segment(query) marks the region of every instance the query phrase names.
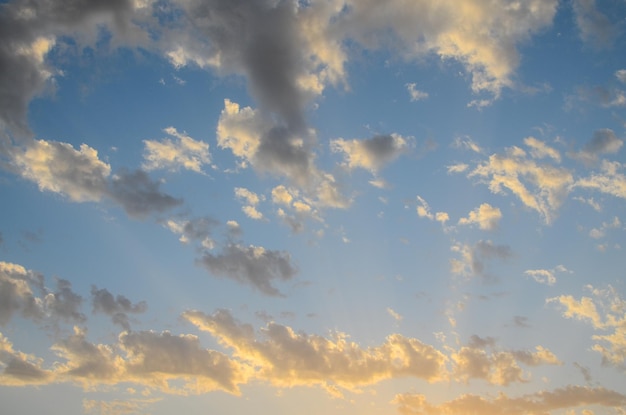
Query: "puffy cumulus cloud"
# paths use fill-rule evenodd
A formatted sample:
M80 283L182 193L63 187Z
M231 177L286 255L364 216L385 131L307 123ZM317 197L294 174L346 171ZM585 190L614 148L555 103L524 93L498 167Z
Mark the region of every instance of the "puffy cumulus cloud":
M553 285L557 282L556 275L557 272L567 272L572 273L567 268L562 265L558 265L552 269L537 269L525 270L524 274L529 276L539 283L549 285Z
M13 167L21 176L37 184L41 191L48 191L65 195L73 202L97 202L107 198L117 203L132 217L144 217L154 212L162 212L182 203L182 201L159 191L160 184L151 180L145 172L138 170L132 172L122 171L111 176L110 166L99 159L97 151L84 143L77 151L71 144L52 141L34 140L24 149L14 147Z
M330 147L333 152L344 154L344 166L349 169L362 168L375 173L381 169L386 164L394 160L402 154L408 151L411 139L405 138L397 134L393 133L389 135L377 135L369 139L359 140L345 140L341 138L330 141Z
M66 36L74 37L81 44L95 45L105 27L109 29L110 43L135 45L144 44L148 38L147 33L139 29L139 21L146 21L145 16L135 6L135 2L131 0L97 1L92 2L80 0L64 1L59 0L47 1L37 1L17 0L0 5L0 36L3 40L0 50L0 67L4 68L3 75L0 79L0 124L8 127L20 136L30 134L26 120L27 105L31 99L44 91L58 71L51 67L46 60L46 56L54 46Z
M17 351L13 349L13 344L0 332L0 368L2 369L0 373L0 384L7 386L15 386L45 384L51 380L53 375L49 370L42 368L42 360L34 356Z
M303 231L305 227L305 223L309 220L314 220L320 222L324 222L320 216L319 212L308 198L302 196L298 190L293 188L288 188L282 185L279 185L272 189L271 195L273 204L280 206L276 211L277 216L282 219L285 224L290 227L293 233L298 233Z
M169 127L163 130L174 139L166 138L161 141L149 140L144 140L144 159L143 168L148 171L159 169L166 169L172 171L179 171L181 168L193 171L198 173L202 173L202 166L211 162L211 157L209 151L209 144L202 141L195 140L186 134L178 132L174 127Z
M601 129L594 132L592 139L585 146L580 152L572 154L573 157L582 161L588 165L596 163L599 159L599 156L603 154L613 154L618 152L623 145L623 140L617 137L613 131L609 129Z
M344 208L350 204L350 200L344 195L335 179L331 174L320 171L315 165L314 161L315 155L311 148L313 131L306 131L302 133L294 134L287 129L276 124L272 119L263 116L261 112L248 107L241 108L237 103L226 100L217 125L217 141L220 148L230 149L236 157L242 160L242 166L246 167L250 165L256 170L262 173L269 173L287 178L294 185L298 187L313 197L318 205L327 207Z
M611 22L607 16L598 10L595 0L573 0L572 5L577 26L579 30L581 39L586 43L589 43L595 47L607 47L611 45L617 34L616 28Z
M574 178L571 172L567 169L545 163L539 163L531 157L521 148L515 146L507 148L504 154L492 154L487 161L481 162L467 174L469 178L476 178L486 184L493 193L500 194L506 194L506 190L512 192L525 206L538 212L547 224L551 223L555 216L556 211L562 203L565 197L569 194L570 188L574 183ZM531 154L537 154L537 142L529 141Z
M219 352L201 348L198 337L191 335L173 335L167 331L159 333L148 331L122 333L115 345L93 344L87 339L85 331L75 328L75 334L56 343L52 348L64 362L55 365L54 372L57 381L71 381L87 387L132 383L160 390L166 393L185 394L198 394L216 390L221 390L231 393L238 393L238 384L245 380L245 369L233 362L225 355Z
M496 245L490 240L482 240L472 245L456 243L450 249L459 255L461 259L453 258L450 261L451 271L453 274L465 276L479 276L486 280L490 280L496 277L487 273L485 266L485 262L494 259L506 260L514 255L508 245Z
M199 241L202 247L209 249L213 249L215 242L211 237L212 231L218 224L216 220L209 217L188 218L182 217L173 217L163 221L163 225L173 233L180 235L179 241L185 244L195 241Z
M581 178L574 183L574 187L578 187L597 190L603 193L609 194L626 200L626 176L620 171L624 170L625 165L621 163L604 160L601 163L599 171L593 172L590 176Z
M112 177L107 195L121 206L129 216L137 218L143 218L153 213L162 213L175 207L182 204L182 200L173 197L165 193L160 190L160 182L153 181L143 170L136 170L131 172L127 171L121 171Z
M590 285L586 287L591 293L593 297L582 296L579 300L570 295L563 295L548 299L547 303L558 303L563 309L563 317L578 320L590 323L595 330L601 332L608 332L608 334L594 334L591 338L597 342L592 348L602 355L603 363L626 368L626 302L612 286L602 289L595 288Z
M185 312L183 317L201 329L210 333L223 345L233 350L234 356L256 368L255 377L281 387L302 386L322 386L336 395L336 387L351 390L387 379L408 376L420 378L432 382L443 380L446 374L446 357L432 346L423 343L416 339L407 338L397 334L390 335L382 345L365 349L350 341L344 333L336 333L330 338L302 333L296 333L292 328L274 323L268 324L257 334L251 325L239 323L228 311L220 310L211 315L196 311Z
M133 314L142 313L147 309L147 305L144 301L134 304L129 299L122 295L113 296L109 291L103 288L102 289L92 286L91 290L93 313L102 313L108 315L114 324L118 324L125 330L130 331L130 324L128 314Z
M601 387L568 386L550 391L542 391L517 397L511 397L501 392L496 397L486 398L472 394L465 394L453 400L437 404L429 403L425 395L417 394L402 394L396 395L393 402L398 405L399 412L405 415L453 415L463 413L479 413L483 415L523 415L556 413L557 411L572 410L579 408L591 408L597 406L618 410L626 404L626 395Z
M33 287L40 292L44 291L44 283L43 276L32 271L25 269L22 265L5 262L0 262L0 325L4 326L8 323L14 314L18 312L25 317L30 318L40 318L44 316L43 305L43 300L33 291Z
M184 27L168 39L171 56L178 65L191 61L203 66L210 66L222 73L237 73L245 76L251 92L258 100L263 111L272 112L279 115L290 132L301 132L305 128L304 110L310 99L320 94L327 82L339 81L343 76L343 63L345 58L338 42L333 41L328 32L329 21L340 8L338 3L316 4L306 7L295 1L274 2L268 1L189 0L180 3L181 9L193 30Z
M369 48L388 47L408 59L433 54L445 59L453 59L463 64L472 77L472 90L477 93L486 92L493 97L498 97L502 89L514 85L513 76L519 62L516 46L529 39L531 35L549 26L556 12L558 1L533 0L526 2L486 1L474 0L465 2L461 5L453 0L433 2L425 1L410 2L399 0L385 2L352 0L347 2L347 10L337 22L347 34Z
M493 207L487 203L483 203L477 208L469 212L468 217L459 219L458 224L461 225L468 225L477 224L480 229L492 231L498 228L499 222L502 217L502 214L499 208Z
M85 144L81 145L78 151L71 144L51 141L35 140L22 152L17 150L14 155L14 162L18 170L23 177L36 183L41 191L49 191L66 195L70 200L78 202L91 201L99 201L106 194L107 180L111 170L109 165L100 160L97 151Z
M20 265L6 262L0 262L0 319L0 325L6 325L16 313L35 321L47 321L55 324L59 321L81 323L87 319L80 310L83 301L82 297L74 292L69 281L61 279L56 279L56 290L51 290L45 286L43 276Z
M125 379L143 384L152 384L159 389L170 392L199 394L215 390L222 390L232 393L239 394L238 385L245 380L245 370L222 353L202 348L197 336L191 335L173 335L168 332L157 333L150 331L141 332L126 332L121 334L119 340L119 346L125 354L124 367ZM181 380L185 383L182 389L178 391L167 383L174 380Z
M452 353L451 357L454 367L453 371L455 379L466 382L472 379L481 379L491 384L504 386L508 386L512 383L527 382L528 380L519 364L523 364L527 366L552 365L558 365L562 364L552 352L541 346L536 346L535 351L517 350L508 351L498 350L494 339L490 338L484 339L474 335L467 345Z
M273 285L273 281L289 281L296 275L297 269L292 263L289 253L282 251L269 250L259 246L251 245L247 247L236 244L230 244L222 249L221 253L215 255L207 251L197 261L212 274L232 279L240 283L251 286L264 294L272 296L282 296L281 292Z

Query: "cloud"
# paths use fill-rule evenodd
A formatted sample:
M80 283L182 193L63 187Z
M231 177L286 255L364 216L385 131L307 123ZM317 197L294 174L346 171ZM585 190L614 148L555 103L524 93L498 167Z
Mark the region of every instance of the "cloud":
M580 178L574 183L574 187L578 187L597 190L603 193L609 194L626 200L626 176L618 171L624 170L624 165L618 162L611 162L604 159L601 163L599 172L594 172L588 177Z
M170 393L187 395L219 390L237 394L238 390L237 384L244 380L244 369L219 352L201 348L198 337L191 335L173 335L167 331L159 333L147 331L121 333L115 346L90 343L86 338L86 332L75 327L75 334L56 343L52 348L65 362L56 365L54 373L58 380L77 382L85 386L110 385L133 383ZM116 351L123 352L116 355Z
M430 220L435 220L441 223L445 228L445 224L449 219L449 215L445 212L437 212L434 214L431 213L430 207L424 199L418 195L417 197L418 204L416 208L416 212L420 218L426 218Z
M121 326L124 330L128 331L130 330L130 326L128 314L142 313L147 309L147 305L144 301L134 304L124 296L119 294L115 297L107 290L103 288L102 289L92 286L91 291L93 310L94 313L102 313L111 317L112 322Z
M73 1L70 8L66 1L54 0L43 2L16 1L4 4L0 12L0 36L3 40L3 45L0 49L0 67L4 68L3 75L0 79L0 127L7 127L20 138L31 134L27 124L26 113L30 100L52 86L54 78L59 72L49 65L45 57L64 36L73 36L81 44L96 43L102 27L107 27L111 29L112 42L123 39L130 44L148 36L139 34L132 20L139 21L141 16L136 14L131 17L134 2L130 0L118 0L107 2L95 2Z
M386 164L394 160L404 153L408 151L410 140L394 133L389 135L377 135L369 139L359 140L345 140L341 138L330 141L331 150L336 153L344 153L344 166L349 169L362 168L375 173L381 169Z
M85 414L112 415L129 415L142 413L148 407L159 400L157 399L137 399L121 400L101 401L90 399L83 399L82 406Z
M271 120L264 117L260 111L247 107L242 108L236 103L225 99L225 107L220 116L217 128L217 141L220 148L230 149L234 155L242 160L242 167L250 165L260 173L269 173L287 178L292 183L316 199L316 203L325 207L345 208L350 205L350 200L345 195L332 175L319 171L314 163L314 154L309 147L310 131L303 135L294 135L283 127L278 126Z
M577 26L580 32L580 36L583 41L592 45L597 48L610 47L617 34L615 28L607 16L602 13L597 9L595 0L574 0L572 4Z
M555 149L549 146L542 141L537 139L533 137L528 137L524 139L524 144L529 147L531 156L535 158L539 159L547 157L552 158L554 161L559 162L561 161L561 156L559 152Z
M617 392L600 387L594 388L572 385L550 391L542 391L517 397L510 397L502 392L493 398L486 398L472 394L466 394L450 401L437 404L429 403L425 395L417 394L397 394L393 402L399 406L400 413L407 415L451 415L459 413L479 413L483 415L499 415L503 414L514 415L545 414L561 410L572 410L578 408L589 408L595 405L618 410L626 404L626 396Z
M278 296L282 295L278 289L272 285L274 280L289 281L296 275L297 269L292 263L291 258L287 252L281 251L268 250L262 247L250 245L248 248L237 244L230 244L224 248L220 254L214 255L206 251L198 261L212 274L229 278L243 284L251 286L264 294L272 296Z
M34 356L13 350L13 344L0 332L0 365L3 369L0 373L0 384L6 386L16 386L46 384L53 378L53 373L41 367L42 361Z
M56 290L52 291L45 287L43 276L18 264L4 262L0 262L0 313L0 325L5 326L16 313L34 321L41 322L45 320L54 324L60 320L67 322L84 322L87 318L79 311L82 304L82 297L74 292L69 281L62 279L56 279Z
M402 315L401 315L394 310L390 307L387 308L387 313L395 320L398 322L402 320L403 319Z
M21 265L5 262L0 262L0 299L0 325L5 326L15 313L19 313L28 318L42 318L44 315L42 298L36 296L31 286L33 286L40 291L43 291L43 276L26 269Z
M411 376L433 382L441 380L445 377L445 356L434 348L415 339L407 338L397 334L390 335L382 345L365 349L352 342L342 333L335 333L331 338L294 332L290 327L269 322L257 335L251 325L239 323L227 310L220 310L211 315L196 311L185 312L183 317L202 330L210 333L223 345L231 349L236 357L257 368L256 377L279 387L308 386L322 386L336 395L335 386L350 390L386 379Z
M469 212L468 217L459 219L458 224L461 225L466 225L477 224L480 229L491 231L497 229L499 222L502 217L502 214L499 208L495 208L487 203L483 203L477 208Z
M592 140L585 145L584 149L577 153L572 154L573 157L584 162L585 164L590 165L598 162L600 154L613 154L618 152L623 145L623 140L616 137L615 133L609 129L601 129L594 132Z
M211 162L211 157L209 151L209 144L202 141L195 140L184 133L180 133L173 127L168 127L164 131L175 139L167 138L160 141L144 140L144 162L142 166L147 171L159 169L166 169L172 171L177 171L182 168L193 171L198 173L202 173L202 166Z
M505 189L513 193L525 206L538 212L547 224L551 223L555 216L556 212L569 192L574 180L572 173L567 169L547 164L539 164L533 159L528 157L527 152L516 146L507 148L504 154L492 154L487 161L482 162L469 172L468 177L473 178L479 178L483 183L487 184L492 193L499 194L506 194ZM536 143L531 142L531 154L537 151Z
M513 383L528 381L519 363L529 366L550 365L558 365L562 364L553 353L541 346L537 346L534 352L516 350L510 351L496 350L495 340L491 338L484 339L474 335L467 346L462 347L451 355L451 359L454 365L454 378L467 383L470 379L482 379L493 385L507 386Z
M239 199L248 204L242 207L242 210L249 218L257 220L263 219L263 214L256 209L257 204L265 197L259 197L256 193L252 192L247 189L243 188L234 188L235 196Z
M143 218L153 213L162 213L175 207L182 204L182 200L173 197L165 193L161 192L159 182L152 181L146 173L140 170L129 172L123 170L113 176L111 181L110 188L108 195L120 205L121 205L129 216L137 218Z
M514 256L509 246L503 245L495 245L491 240L480 240L472 246L465 244L455 243L451 248L452 251L459 254L461 258L459 259L454 258L450 260L451 273L464 276L479 276L486 280L492 280L494 277L486 273L485 266L485 261L497 258L504 260Z
M83 143L77 151L71 144L51 141L34 140L24 150L18 149L14 152L13 164L21 176L37 184L41 191L48 191L65 195L73 202L98 202L105 198L111 199L121 206L132 217L144 217L154 212L163 212L182 203L182 201L159 191L160 184L151 180L146 173L140 170L129 172L122 170L110 177L111 167L99 159L97 151Z
M562 265L559 265L554 268L549 270L543 269L539 269L525 270L524 274L529 276L539 283L543 284L552 285L556 283L557 279L555 274L558 272L567 272L572 273Z
M539 31L551 24L558 2L537 0L511 7L504 3L473 0L458 8L458 2L445 0L434 3L425 2L409 3L402 1L387 2L383 5L376 2L348 1L346 10L337 23L347 34L369 49L386 48L393 50L406 59L418 58L432 54L444 59L453 59L462 64L472 77L471 85L474 92L479 93L485 92L497 98L503 88L514 86L512 78L519 61L516 45L527 40L531 34Z
M179 235L179 241L186 244L195 241L200 241L202 248L211 249L214 247L215 243L211 236L213 228L218 225L218 221L209 217L189 218L179 218L173 217L163 222L164 226L172 232Z
M546 303L557 303L564 309L563 317L587 322L598 332L610 332L607 334L594 334L591 338L597 342L593 346L593 350L601 354L603 363L617 366L626 369L626 302L611 285L604 289L598 289L589 285L585 287L592 293L593 297L582 296L579 301L570 295L563 295L547 299Z
M97 151L85 144L81 145L79 151L67 143L39 140L35 140L22 152L16 151L14 157L14 163L23 177L36 183L41 191L48 191L66 195L71 200L76 202L95 201L100 201L106 193L107 185L107 179L111 170L110 166L99 159Z
M429 94L426 92L418 90L415 83L406 83L405 86L410 96L410 101L413 102L425 99L429 98Z

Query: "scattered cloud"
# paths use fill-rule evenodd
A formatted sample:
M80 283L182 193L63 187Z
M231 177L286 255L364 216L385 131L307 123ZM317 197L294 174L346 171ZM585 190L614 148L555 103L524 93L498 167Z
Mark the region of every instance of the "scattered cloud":
M393 133L389 135L377 135L369 139L361 140L345 140L340 138L331 141L330 146L333 152L344 154L344 166L349 169L362 168L375 173L381 169L386 164L394 160L401 155L407 152L410 146L411 139Z
M215 255L206 251L198 261L211 273L216 276L226 277L246 285L250 285L264 294L272 296L279 296L283 294L273 285L273 280L289 281L296 275L297 269L292 263L290 255L283 251L268 250L262 247L253 245L246 247L236 244L228 244L219 254Z
M410 101L413 102L421 100L426 99L430 96L429 95L428 93L417 89L417 87L415 83L408 83L404 86L406 87L410 97Z
M595 0L573 0L572 5L577 26L580 32L580 36L584 43L588 43L597 48L609 47L612 43L617 35L615 27L606 15L601 12L597 9Z
M483 203L477 208L469 212L468 217L459 219L458 224L461 225L468 225L477 224L480 229L483 230L492 231L498 228L499 221L502 217L502 214L499 208L493 207L487 203Z
M553 285L557 282L556 275L557 272L563 272L572 273L567 268L562 265L557 265L555 268L547 270L548 269L537 269L527 270L523 273L533 278L537 282L543 284L549 285Z
M578 320L589 323L597 332L610 332L606 334L593 334L592 339L598 343L593 345L593 350L601 354L603 363L613 365L624 368L626 363L626 302L611 285L601 290L590 285L585 288L590 291L593 297L582 296L579 301L570 295L563 295L548 299L547 303L557 303L564 309L562 317Z
M152 140L144 140L144 162L142 166L146 171L161 169L176 171L180 170L181 168L199 173L202 173L202 166L211 162L209 150L209 144L202 141L195 140L186 134L178 132L175 127L168 127L163 130L172 138L166 138L160 141Z
M128 299L122 295L113 296L109 291L103 288L102 289L92 286L91 291L93 310L94 313L102 313L108 315L113 323L120 325L125 331L130 331L129 314L144 313L148 305L144 301L134 304Z
M396 396L393 402L398 405L400 413L407 415L418 414L449 415L457 413L480 413L484 415L499 415L505 413L511 415L524 415L534 413L547 413L560 410L574 410L578 408L590 408L596 405L617 410L626 404L626 396L619 393L602 387L594 388L579 386L567 386L549 391L542 391L518 397L510 397L502 392L496 398L486 398L473 394L465 394L453 400L439 404L429 403L425 395L417 394L400 394Z

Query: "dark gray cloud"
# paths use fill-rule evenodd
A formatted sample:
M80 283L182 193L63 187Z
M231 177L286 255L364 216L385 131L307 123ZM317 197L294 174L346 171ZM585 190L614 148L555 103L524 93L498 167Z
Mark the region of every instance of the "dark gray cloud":
M87 319L80 309L83 301L82 297L74 292L69 281L62 279L57 279L57 288L54 292L48 293L45 297L45 304L46 310L52 318L59 319L69 322L83 322Z
M122 206L129 216L137 218L143 218L153 213L160 213L182 204L182 199L177 199L165 193L160 190L160 183L153 181L143 170L137 170L133 172L122 171L112 177L107 193L111 198Z
M613 154L618 152L623 145L624 141L616 136L613 130L609 129L600 129L595 131L590 141L586 143L583 149L577 153L571 154L572 157L581 161L587 165L591 165L598 162L600 156L604 154Z
M27 270L19 265L4 262L0 262L0 326L6 325L10 320L14 314L19 313L26 318L37 319L43 318L44 314L41 302L36 293L44 290L44 281L42 275ZM34 292L32 286L36 291Z
M281 296L280 291L272 285L274 280L288 281L296 275L298 269L292 264L289 253L282 251L267 250L261 247L250 246L246 247L235 244L230 244L217 255L207 252L199 259L199 263L215 275L230 278L242 284L250 285L266 295L275 296Z
M142 313L147 309L147 305L144 301L134 304L128 299L122 295L113 296L108 290L102 289L92 286L91 291L93 309L94 313L102 313L110 316L113 323L119 325L124 329L128 331L130 330L130 324L128 314L133 314Z
M0 127L5 126L18 135L29 135L26 117L27 106L32 98L43 91L55 74L55 70L45 62L44 56L53 46L58 35L75 35L81 31L96 33L99 28L95 23L109 20L116 33L128 33L131 25L130 14L133 9L133 0L16 0L11 2L0 4L0 36L3 40L0 44Z

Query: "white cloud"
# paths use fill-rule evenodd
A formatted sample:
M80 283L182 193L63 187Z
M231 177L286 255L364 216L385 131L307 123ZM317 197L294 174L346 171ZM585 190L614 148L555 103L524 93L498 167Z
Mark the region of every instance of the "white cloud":
M383 3L366 1L348 1L348 10L338 23L344 26L347 33L369 48L389 48L408 58L419 57L432 53L443 59L453 59L461 63L472 76L472 90L477 93L486 92L497 98L503 88L513 86L512 78L519 61L516 45L528 39L530 35L550 25L556 12L558 2L554 0L536 0L511 5L505 2L485 2L478 0L465 1L461 8L456 0L408 3L403 1L390 1Z
M362 168L370 171L374 173L378 171L386 164L394 160L409 150L410 140L394 133L389 135L377 135L369 139L359 140L345 140L341 138L337 139L331 141L330 146L333 152L344 154L344 161L343 165L349 169Z
M563 295L548 299L546 303L558 303L564 310L562 315L566 318L580 320L591 324L596 331L601 333L609 331L607 334L594 334L591 338L597 342L592 349L601 354L604 363L614 365L622 368L626 367L626 302L611 285L604 289L599 289L589 285L585 287L591 292L593 297L582 296L579 301L570 295Z
M105 195L107 186L107 180L111 170L110 166L99 159L97 151L85 144L81 145L79 150L74 149L70 144L51 141L35 140L23 152L17 151L14 156L14 162L19 169L22 176L36 183L41 191L49 191L66 195L74 202L99 201Z
M506 194L506 189L516 195L525 206L538 212L547 224L551 223L558 209L569 192L574 180L572 173L567 169L547 164L539 164L533 159L529 158L523 149L516 147L508 147L504 154L494 154L489 156L488 160L481 163L468 174L469 178L476 177L485 182L493 193L500 194ZM537 147L531 147L533 151Z
M180 133L173 127L169 127L163 130L173 138L166 138L161 141L148 140L144 140L144 159L143 168L147 170L166 169L172 171L177 171L182 168L193 171L198 173L202 173L202 166L211 162L209 150L209 144L202 141L195 140L184 133Z
M469 212L468 217L459 219L458 224L461 225L466 225L477 224L480 229L492 231L498 228L499 221L502 217L502 214L499 208L493 207L487 203L483 203L477 208Z
M558 265L558 266L552 269L537 269L527 270L523 273L533 278L537 282L542 284L553 285L557 282L556 275L557 272L565 272L572 273L562 265Z
M428 93L417 89L416 84L414 83L407 83L405 86L410 96L410 101L413 102L425 99L429 97Z

